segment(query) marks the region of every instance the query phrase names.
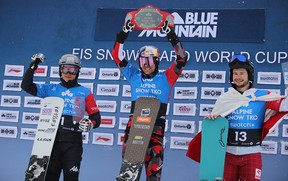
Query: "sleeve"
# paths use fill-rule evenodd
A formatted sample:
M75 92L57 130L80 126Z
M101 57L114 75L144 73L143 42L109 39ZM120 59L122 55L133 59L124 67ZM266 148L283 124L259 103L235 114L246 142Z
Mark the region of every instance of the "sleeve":
M187 59L187 55L183 46L182 45L182 44L174 31L170 31L167 35L167 38L168 40L171 44L172 45L175 52L177 56L177 57L174 63L175 65L174 70L176 74L180 75L182 71L182 68L186 65Z
M122 53L123 49L124 42L127 38L129 33L130 32L126 33L122 30L117 34L116 39L112 52L112 56L115 62L119 69L123 69L123 67L127 66L127 62L128 63L124 56L123 51Z
M26 71L23 77L21 84L21 88L26 92L34 96L38 95L37 94L37 89L36 85L33 81L35 69L31 69L30 66L29 67Z
M86 110L89 116L89 118L92 122L94 126L92 127L95 128L96 128L100 126L101 122L101 117L100 112L93 95L91 92L86 98Z

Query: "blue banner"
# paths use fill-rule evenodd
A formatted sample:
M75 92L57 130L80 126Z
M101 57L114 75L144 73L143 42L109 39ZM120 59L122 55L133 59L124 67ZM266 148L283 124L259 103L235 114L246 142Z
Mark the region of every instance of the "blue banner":
M244 43L263 43L265 40L265 9L160 9L174 15L175 29L176 34L181 38L181 41L215 42ZM136 9L117 9L99 8L97 11L96 25L95 30L95 41L114 41L116 34L120 31L127 13ZM134 30L129 36L128 40L133 41L166 41L165 35L159 31L155 30Z

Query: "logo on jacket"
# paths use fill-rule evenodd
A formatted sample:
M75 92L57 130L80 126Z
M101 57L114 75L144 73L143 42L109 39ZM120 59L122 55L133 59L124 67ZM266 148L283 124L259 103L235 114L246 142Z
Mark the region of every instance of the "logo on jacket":
M66 91L61 93L62 96L66 96L73 97L73 93L70 92L70 90L66 90Z

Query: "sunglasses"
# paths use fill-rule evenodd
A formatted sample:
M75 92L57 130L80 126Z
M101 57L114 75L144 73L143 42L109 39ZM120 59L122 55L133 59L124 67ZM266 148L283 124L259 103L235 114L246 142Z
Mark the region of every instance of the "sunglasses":
M61 69L61 73L66 74L71 73L69 74L75 75L79 73L79 68L77 66L71 65L62 65Z
M154 62L154 58L152 57L139 57L140 67L149 66L151 66L155 64Z

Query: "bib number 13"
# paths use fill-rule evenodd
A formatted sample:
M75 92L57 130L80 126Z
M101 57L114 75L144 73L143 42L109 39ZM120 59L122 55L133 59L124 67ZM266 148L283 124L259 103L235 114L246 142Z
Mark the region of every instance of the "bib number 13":
M240 131L235 131L235 141L239 141L244 142L247 140L247 133L244 131L242 131L238 132Z

